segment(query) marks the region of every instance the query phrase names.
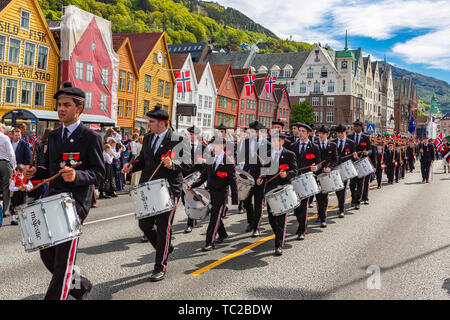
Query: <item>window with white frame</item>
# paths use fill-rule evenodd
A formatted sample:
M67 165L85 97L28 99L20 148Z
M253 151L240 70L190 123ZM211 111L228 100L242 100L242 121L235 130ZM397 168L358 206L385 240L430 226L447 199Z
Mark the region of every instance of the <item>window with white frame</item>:
M21 105L25 105L29 106L31 105L32 97L32 86L33 86L32 82L22 80L21 87Z
M197 113L197 124L195 124L199 127L203 126L202 125L202 113Z
M126 102L126 117L129 118L131 117L132 109L132 101L128 100Z
M108 111L107 110L107 102L108 102L107 100L108 96L106 94L102 93L100 93L100 110L104 112Z
M319 121L319 112L315 111L314 114L314 118L316 123L320 122Z
M307 78L313 78L313 70L311 67L307 69Z
M48 55L49 51L48 47L40 46L39 45L38 52L38 57L37 64L37 68L41 70L47 70L48 59ZM83 78L79 79L82 80L82 79Z
M94 74L94 65L90 63L86 63L86 81L89 82L93 82Z
M198 107L198 109L202 109L203 103L203 96L199 94Z
M5 103L10 104L17 104L17 98L18 84L18 80L14 79L6 79L5 84Z
M36 49L36 45L32 43L28 42L25 42L24 62L24 66L32 68L34 68L35 54Z
M334 104L335 98L333 97L327 97L327 106L334 106Z
M334 92L334 83L331 79L328 83L328 92Z
M129 93L133 92L133 78L134 80L133 74L129 73L128 72L128 76L127 89ZM108 80L109 70L110 69L106 68L104 69L108 71L106 71L105 70L105 80L106 78L105 84L106 82L105 86L109 85L108 84ZM108 75L107 76L106 72L108 73Z
M319 106L320 104L320 98L318 97L312 97L312 106Z
M20 52L21 44L21 40L13 38L10 38L9 43L9 47L8 62L14 64L19 64L20 58Z
M28 11L21 9L21 13L20 28L23 29L29 30L30 28L30 19L31 13Z
M330 111L326 113L326 119L327 123L333 123L334 121L334 112Z
M83 80L84 64L82 61L76 60L75 65L75 79L78 80Z
M145 90L146 92L150 92L151 90L151 77L150 75L146 75L145 84Z
M314 84L314 93L319 93L320 91L320 84L317 80Z
M45 84L41 83L35 83L34 94L34 105L37 106L43 107L45 104Z
M109 80L109 69L107 68L102 67L101 70L101 85L104 86L108 86ZM129 86L129 81L128 84ZM128 90L130 93L129 89Z
M206 127L211 127L211 114L203 114L203 126Z
M300 93L306 93L306 83L302 82L300 85Z
M6 40L6 36L2 35L0 35L0 61L4 61L5 59Z
M84 108L88 110L92 109L92 91L88 90L85 90L85 103ZM120 101L124 102L121 100L119 100L119 105L120 103ZM122 107L123 109L123 106Z

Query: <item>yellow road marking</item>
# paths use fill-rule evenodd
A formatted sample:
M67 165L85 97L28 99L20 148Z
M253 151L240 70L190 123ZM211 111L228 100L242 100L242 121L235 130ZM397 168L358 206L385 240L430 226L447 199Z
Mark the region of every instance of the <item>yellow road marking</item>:
M190 274L192 276L197 276L224 263L240 255L245 252L250 250L270 240L275 238L274 234L271 235L258 241L239 250L210 264ZM327 208L327 211L331 210L339 206L337 205L339 204ZM318 214L317 214L314 215L307 218L309 219L306 220L310 220L318 216ZM373 186L369 188L372 189L376 188L376 186ZM352 198L351 197L350 197L344 201L348 201Z

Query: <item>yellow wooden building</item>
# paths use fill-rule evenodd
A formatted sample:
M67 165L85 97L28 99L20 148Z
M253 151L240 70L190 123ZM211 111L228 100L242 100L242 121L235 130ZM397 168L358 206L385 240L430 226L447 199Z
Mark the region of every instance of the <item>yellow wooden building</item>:
M159 105L168 112L172 119L172 109L175 80L170 59L165 33L153 33L129 34L117 34L113 36L117 37L128 38L132 48L133 54L139 74L139 84L137 96L135 126L142 128L147 132L147 127L148 119L145 115L148 111L153 109L156 105Z
M5 0L0 2L0 117L10 110L21 108L21 109L56 110L56 102L52 97L58 89L60 52L44 17L37 0Z
M134 124L137 110L136 107L139 72L137 68L129 40L130 39L115 35L113 37L113 45L114 49L120 58L119 69L118 98L117 126L120 127L123 136L132 134L134 129Z

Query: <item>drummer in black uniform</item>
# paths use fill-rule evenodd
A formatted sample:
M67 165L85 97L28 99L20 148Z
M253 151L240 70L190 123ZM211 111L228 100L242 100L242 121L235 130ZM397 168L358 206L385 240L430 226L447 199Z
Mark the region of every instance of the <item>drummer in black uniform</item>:
M309 133L313 131L310 126L306 124L300 123L299 126L299 141L289 146L289 150L295 153L297 161L297 175L299 175L311 171L315 173L321 169L320 162L320 151L316 144L312 143L309 139ZM306 232L309 202L310 198L302 199L299 207L295 209L295 214L299 223L297 234L298 235L297 240L304 240Z
M339 159L339 164L340 164L349 160L353 160L353 161L357 158L357 154L355 150L355 145L354 141L348 138L346 132L346 127L342 125L338 125L336 128L337 139L333 140L333 141L337 146L338 155ZM344 189L336 192L336 195L338 199L339 214L339 218L344 218L345 210L345 202L347 185L349 180L345 180L344 183Z
M41 180L60 173L60 177L51 182L44 196L46 197L62 193L71 193L75 201L76 211L82 223L86 219L92 204L94 185L99 183L104 178L105 172L101 137L96 133L82 124L79 118L84 108L85 94L81 89L72 87L71 82L65 82L62 88L54 96L57 101L57 113L62 126L50 132L48 138L48 151L45 155L42 165L34 167L25 166L24 174L27 179ZM78 274L80 287L76 288L71 288L78 244L78 236L72 240L40 251L40 256L44 264L52 274L52 278L44 299L59 300L66 300L69 294L78 300L85 299L92 288L92 282ZM75 158L82 164L75 169L71 167L74 163L62 159Z
M173 133L168 127L169 113L157 106L146 114L149 118L149 127L152 133L147 133L144 137L142 151L132 164L126 164L121 172L126 173L133 173L138 171L142 171L140 183L146 183L152 176L152 180L165 179L169 182L169 192L174 204L173 209L158 215L140 219L138 223L140 228L148 239L156 251L155 262L154 269L149 281L159 281L164 279L166 272L168 255L175 249L171 244L172 229L171 229L178 200L181 195L183 178L181 173L190 169L191 162L189 158L189 153L183 153L183 150L189 150L189 145L178 145L184 143L182 137ZM159 164L160 166L157 172L155 172Z
M337 147L335 143L331 141L328 141L329 133L329 129L323 125L317 130L319 137L318 145L320 150L320 158L323 163L322 168L319 173L330 173L332 169L338 165L338 160ZM323 228L327 227L326 221L327 217L328 197L328 193L321 193L316 194L316 198L318 210L318 214L321 225L319 225Z
M377 189L381 189L382 185L383 166L385 166L385 159L384 152L385 154L384 146L385 146L383 142L377 142L377 149L375 153L376 157L377 157L376 166L376 171Z
M398 167L399 158L399 154L394 148L394 143L393 141L389 141L387 150L385 150L385 161L386 165L385 172L387 176L389 184L393 184L394 177L396 166L397 165Z
M265 187L265 194L276 188L290 183L290 179L296 176L297 163L296 162L295 154L283 147L286 137L284 133L276 133L272 135L270 168L265 168L261 171L269 170L267 175L265 175L257 180L255 184ZM267 207L269 222L275 235L275 255L282 255L282 248L284 244L288 213L274 216L269 205ZM273 178L273 177L279 173L279 177Z
M224 191L230 187L231 190L232 204L238 204L238 195L234 160L225 154L224 149L224 140L220 137L216 137L211 144L214 151L214 160L209 162L203 170L201 177L192 184L188 189L193 189L198 187L206 181L208 190L211 197L211 206L210 221L207 229L206 240L206 244L201 251L212 251L215 247L215 243L223 243L228 236L222 220L228 196ZM219 236L217 240L215 239L217 232Z
M205 167L206 161L203 154L205 147L202 142L199 136L201 132L199 128L192 126L187 129L189 134L190 144L190 153L192 166L190 167L191 169L187 171L183 171L183 179L187 176L196 172L201 172L204 167ZM197 221L188 217L187 226L184 232L186 233L190 233L197 223ZM185 205L184 195L185 195L183 190L182 195L183 205Z

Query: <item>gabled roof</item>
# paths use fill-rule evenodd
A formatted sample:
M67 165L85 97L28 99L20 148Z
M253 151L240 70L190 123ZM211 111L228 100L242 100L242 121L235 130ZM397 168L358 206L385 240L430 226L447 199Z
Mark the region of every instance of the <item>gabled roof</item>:
M228 64L221 64L219 65L211 65L211 67L214 79L217 89L219 89L222 82L226 74L228 69L231 66Z
M255 87L258 97L261 95L264 90L265 86L265 77L269 76L268 75L264 76L265 75L260 75L255 81Z
M131 64L136 75L138 79L139 77L139 71L137 67L132 48L128 38L119 37L114 35L112 36L113 44L113 48L116 53L119 51L122 46L128 46L128 47L130 51Z
M189 54L190 52L193 62L199 62L199 61L202 56L202 54L207 46L207 42L201 42L197 43L191 43L173 44L168 46L170 55L179 54Z
M369 59L369 55L368 57L363 57L364 71L367 72L368 63Z
M11 0L0 0L0 11L1 11L9 5L7 4L9 4L13 1Z
M375 74L376 68L378 64L378 62L376 61L371 63L372 70L372 74L374 81L375 79ZM380 76L380 71L379 74Z
M306 60L310 53L310 51L302 51L300 52L277 53L269 54L257 54L251 65L258 70L260 66L265 65L269 70L273 65L277 65L283 68L287 63L293 67L293 71L292 75L294 78Z
M194 68L198 84L200 81L204 72L206 68L207 64L201 63L196 63L195 65L194 63Z
M251 51L231 51L228 53L219 53L215 52L210 54L207 61L212 65L221 64L231 64L233 69L237 69L244 68L249 62L249 58L251 58Z
M276 84L274 90L274 95L275 99L277 102L277 104L280 103L283 97L283 93L282 89L286 86L280 84ZM289 99L289 95L287 91L286 92L287 101L289 105L290 108L291 106L291 104Z
M127 38L116 36L118 35L114 35L112 36L113 44L113 48L115 52L117 52L125 41L126 41Z
M175 72L180 71L183 66L188 56L188 54L170 54L170 58L172 63L172 67L176 70Z
M241 76L234 77L239 94L241 94L245 84L245 78L246 77L242 76L244 74L250 74L249 69L232 69L232 71L233 75L242 75Z
M130 33L114 34L114 36L121 37L125 38L128 37L133 51L134 58L136 62L137 68L140 69L147 58L163 34L164 33L156 32L154 33Z

